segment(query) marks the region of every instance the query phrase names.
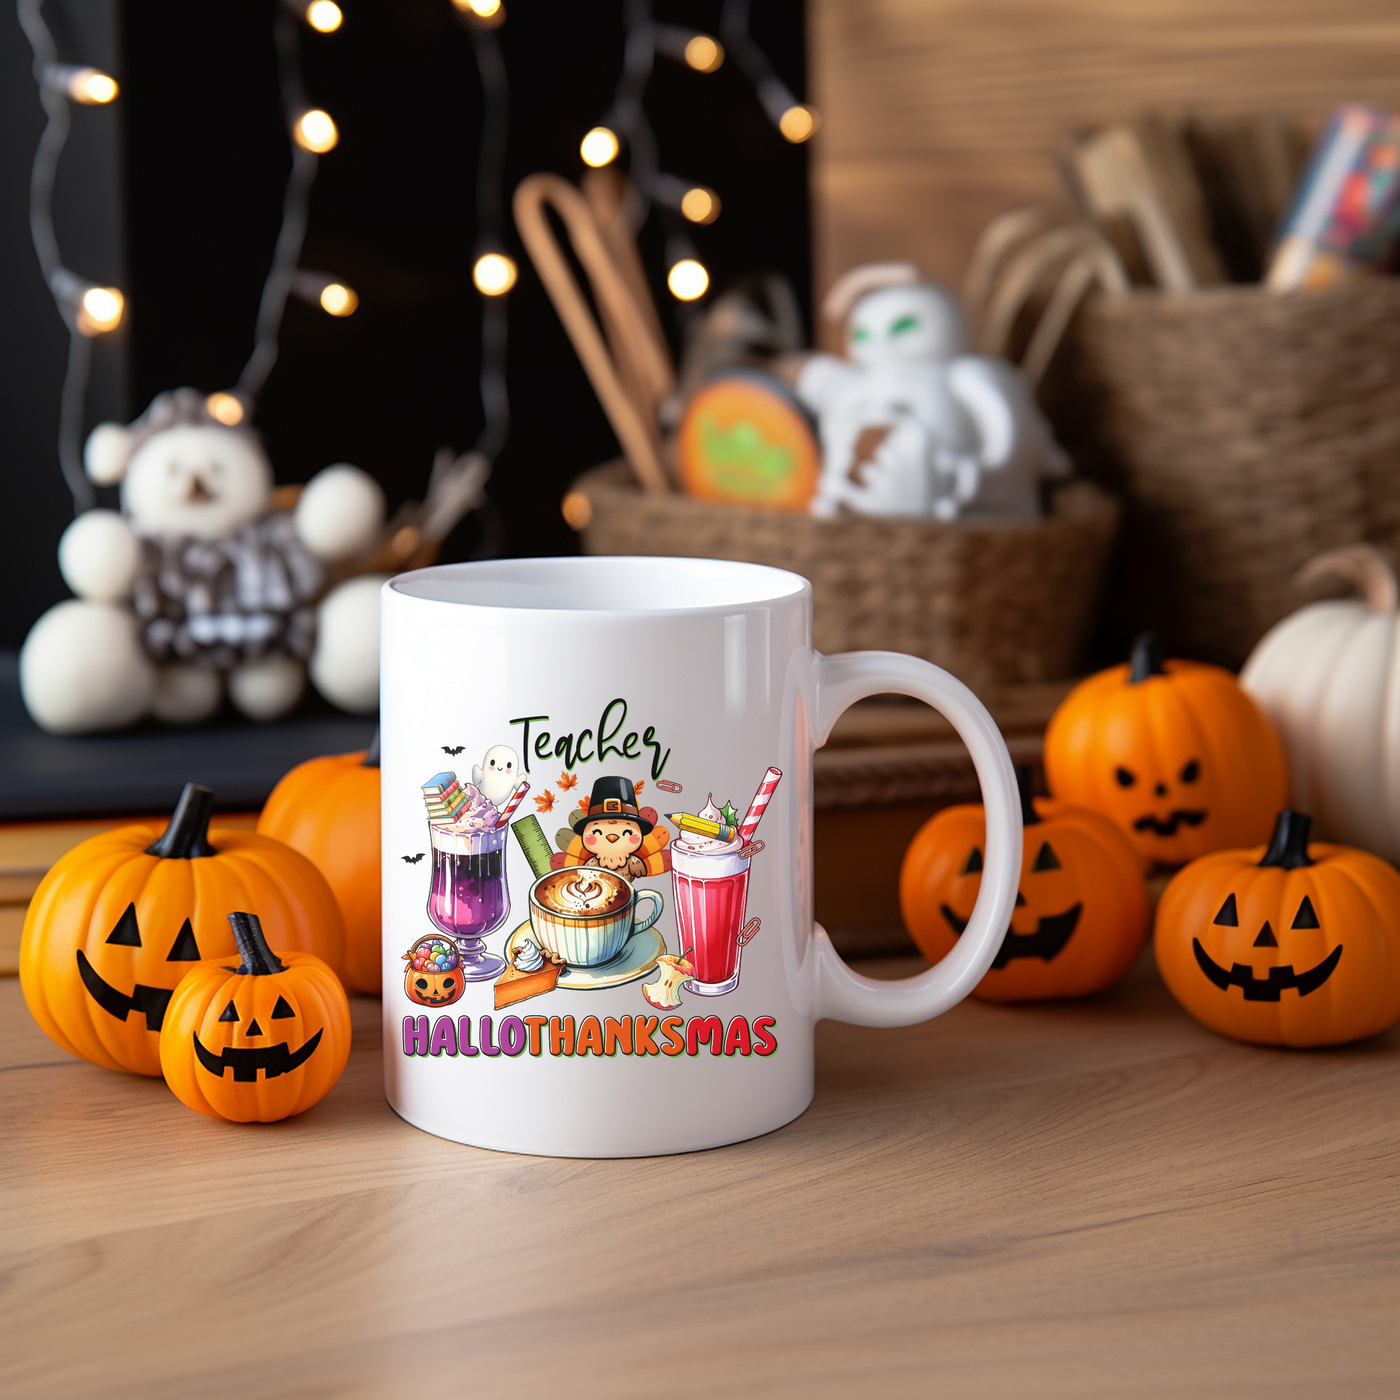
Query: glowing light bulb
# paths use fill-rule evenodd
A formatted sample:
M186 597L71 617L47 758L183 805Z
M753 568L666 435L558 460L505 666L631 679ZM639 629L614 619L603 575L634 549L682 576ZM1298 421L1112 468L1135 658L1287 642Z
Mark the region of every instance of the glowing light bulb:
M714 191L702 186L691 187L682 197L680 207L683 216L692 222L699 224L710 224L718 217L721 207L719 197Z
M780 132L790 143L799 144L809 139L817 130L819 123L819 117L815 109L798 103L783 111L778 122Z
M486 253L477 259L473 269L473 281L479 291L488 296L499 296L509 291L515 284L518 274L516 263L507 256L497 253Z
M240 423L245 415L244 405L234 394L220 391L209 394L205 402L206 411L220 423L232 427Z
M593 508L591 500L586 494L578 491L571 491L564 496L561 505L561 512L566 523L576 531L582 531L590 524L593 516Z
M453 4L458 10L472 15L479 20L501 22L504 18L503 6L500 0L453 0Z
M312 109L303 113L294 125L294 139L306 150L319 154L327 153L337 145L339 138L338 129L329 114L319 109Z
M117 288L91 286L82 291L77 311L77 322L79 330L85 335L92 336L113 330L120 324L124 309L124 297Z
M704 295L709 286L709 274L700 262L692 258L678 260L669 270L667 284L673 296L682 301L693 301Z
M352 288L337 282L330 282L323 287L319 295L320 306L329 314L338 317L345 317L353 314L359 304L358 296Z
M88 66L69 70L64 85L70 98L83 105L104 105L113 101L119 93L119 86L113 78L100 70Z
M607 127L599 126L588 131L580 143L580 155L586 164L595 168L606 166L616 158L620 148L618 139L614 132Z
M722 46L716 39L704 34L697 34L685 44L684 55L686 63L694 70L704 73L715 72L722 64L726 55Z
M340 28L343 22L343 14L339 6L331 0L314 0L305 10L306 21L312 28L321 33L330 33Z

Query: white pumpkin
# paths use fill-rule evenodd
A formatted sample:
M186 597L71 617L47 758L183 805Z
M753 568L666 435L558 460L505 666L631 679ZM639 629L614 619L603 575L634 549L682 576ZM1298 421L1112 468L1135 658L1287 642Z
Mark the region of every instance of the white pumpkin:
M1327 552L1311 561L1298 576L1302 584L1333 575L1355 584L1360 598L1324 601L1305 606L1275 626L1256 646L1240 675L1241 684L1272 720L1287 747L1290 777L1289 806L1313 815L1318 836L1371 851L1400 863L1400 594L1392 567L1376 548L1364 543Z

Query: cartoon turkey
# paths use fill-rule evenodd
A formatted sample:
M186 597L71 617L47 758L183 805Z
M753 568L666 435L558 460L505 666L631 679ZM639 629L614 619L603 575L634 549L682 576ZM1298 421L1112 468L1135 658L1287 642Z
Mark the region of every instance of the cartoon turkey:
M625 777L605 776L596 780L588 800L570 815L570 827L561 830L555 838L563 856L554 858L559 866L596 865L616 872L631 880L662 873L670 868L667 830L657 827L657 813L651 808L639 808L633 783Z

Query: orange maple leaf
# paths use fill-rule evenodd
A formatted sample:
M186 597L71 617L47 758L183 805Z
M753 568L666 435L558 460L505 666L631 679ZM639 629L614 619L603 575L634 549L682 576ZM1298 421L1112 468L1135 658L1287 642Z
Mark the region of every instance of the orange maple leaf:
M548 813L552 811L555 799L552 791L547 790L533 798L537 808L540 813Z
M635 793L640 793L645 787L645 781L638 781L633 784Z
M562 772L558 779L558 785L562 791L566 792L574 788L578 782L578 775L567 772Z

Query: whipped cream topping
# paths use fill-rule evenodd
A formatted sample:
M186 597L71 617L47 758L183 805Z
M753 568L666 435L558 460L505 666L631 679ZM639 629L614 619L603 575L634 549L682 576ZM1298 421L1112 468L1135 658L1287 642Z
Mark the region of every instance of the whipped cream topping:
M537 971L543 966L545 959L539 947L533 942L525 940L516 951L514 957L514 962L517 969L528 973Z
M738 834L727 842L695 832L682 829L672 843L673 849L679 849L692 854L715 855L737 851L743 844ZM703 819L715 822L723 822L721 810L713 803L713 794L708 794L706 804L697 815Z
M455 834L474 834L493 830L500 819L500 811L470 782L465 789L467 801L456 817L446 828Z

